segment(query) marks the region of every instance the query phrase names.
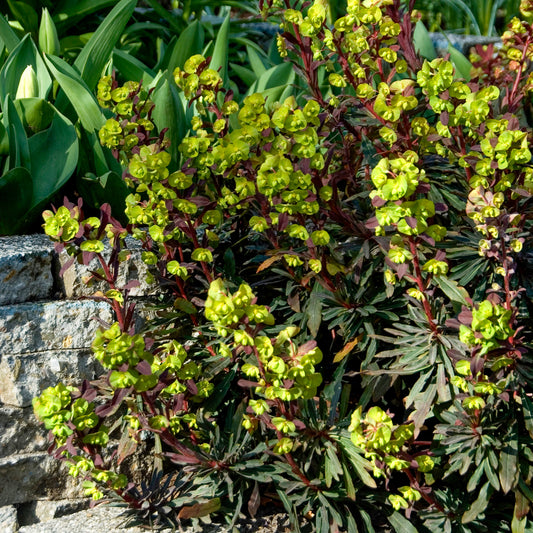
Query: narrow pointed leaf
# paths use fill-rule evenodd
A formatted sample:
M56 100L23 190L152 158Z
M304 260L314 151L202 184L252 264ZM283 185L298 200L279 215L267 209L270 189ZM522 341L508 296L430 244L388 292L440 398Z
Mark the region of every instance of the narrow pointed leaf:
M512 431L508 439L501 450L500 454L499 469L498 473L501 486L505 495L515 487L517 481L518 469L518 439L516 431Z
M166 76L162 77L152 94L152 100L155 105L152 116L159 132L164 128L168 128L166 136L170 141L170 152L172 156L172 161L177 163L180 158L178 147L186 133L187 128L184 109L175 84L171 77L170 72ZM176 170L172 168L169 170Z
M468 510L463 514L461 522L465 524L469 523L475 520L478 516L484 512L488 505L491 493L492 493L492 488L489 482L488 482L483 485L480 491L478 497L472 504Z
M0 14L0 37L9 53L20 43L20 39L11 27L4 16Z
M401 514L399 512L394 512L390 517L389 515L388 520L394 529L395 533L418 533L418 532L414 525Z
M21 120L17 112L13 102L8 95L4 101L3 109L4 111L2 120L8 136L9 142L9 168L23 167L28 169L31 172L30 150L28 144L28 140Z

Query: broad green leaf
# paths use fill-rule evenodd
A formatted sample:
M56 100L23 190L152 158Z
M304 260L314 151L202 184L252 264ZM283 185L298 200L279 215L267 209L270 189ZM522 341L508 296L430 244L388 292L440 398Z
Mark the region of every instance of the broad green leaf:
M420 19L416 24L413 36L413 40L415 49L422 57L430 61L436 58L437 54L434 46L426 27Z
M152 117L159 131L165 128L169 128L165 136L170 140L170 151L174 164L178 164L180 157L180 153L178 147L186 133L187 127L184 110L182 104L178 91L174 82L171 78L171 74L167 73L166 75L161 77L152 94L151 98L155 105ZM171 167L170 170L176 170Z
M136 6L138 0L121 0L112 10L99 26L74 62L74 66L90 90L94 89L103 72L104 68L110 57L114 47L120 38L124 29Z
M187 59L193 55L202 53L204 42L204 30L198 19L185 28L177 39L172 40L166 50L161 62L157 67L163 70L167 69L171 75L177 67L183 68Z
M223 85L227 87L228 77L228 53L229 39L230 19L230 15L228 14L220 28L217 34L217 37L215 41L213 52L210 64L210 68L217 70L220 68L220 75L223 80Z
M450 44L448 46L448 51L450 54L450 58L452 62L455 67L455 78L464 78L467 82L470 81L471 75L471 71L473 67L470 61L458 50Z
M0 14L0 38L5 46L8 52L12 52L16 47L19 44L20 40L16 33L13 30L4 16Z
M252 46L246 46L248 60L251 67L256 77L258 78L263 75L266 70L264 63L259 54Z
M500 452L499 470L498 472L502 490L506 494L514 488L517 482L518 470L518 436L515 428L510 431L507 439L504 443L504 445Z
M0 177L0 235L11 235L16 233L21 225L25 216L31 207L32 189L32 181L30 173L26 168L20 167L16 167L9 171Z
M72 105L78 116L83 127L89 132L99 130L105 122L105 119L95 97L91 92L76 70L63 60L57 57L45 55L45 60L47 65Z
M294 82L295 76L294 69L290 63L284 63L271 68L265 71L249 89L246 94L249 95L255 93L263 92L268 89L277 88L281 87L283 89L288 85Z
M3 103L7 94L11 94L11 98L15 98L21 77L27 66L31 65L36 75L38 84L38 97L46 100L52 86L52 80L46 67L38 51L29 34L28 33L13 50L4 64L0 72L0 98Z
M75 170L78 160L79 149L77 133L73 124L57 110L49 128L30 137L28 141L32 167L33 193L32 208L36 206L49 198L63 186Z
M440 288L452 302L456 302L469 307L469 302L470 298L468 294L464 288L459 286L457 282L451 280L445 276L435 276L434 279Z
M472 504L468 510L463 514L461 521L464 525L465 524L469 523L476 519L479 515L483 513L487 507L490 499L490 496L493 490L489 482L486 482L480 490L478 497Z
M143 81L144 85L148 85L152 82L156 75L154 71L148 67L142 62L133 56L119 49L113 49L112 59L114 68L127 80L139 81Z
M48 128L55 114L55 109L50 103L45 100L38 98L22 98L14 100L14 104L21 119L26 132L30 135Z
M257 79L255 73L251 70L247 68L240 65L234 63L230 63L229 65L232 73L236 74L244 83L248 87L252 85Z
M415 526L401 514L399 512L395 512L387 518L389 522L394 529L395 533L418 533L418 532Z

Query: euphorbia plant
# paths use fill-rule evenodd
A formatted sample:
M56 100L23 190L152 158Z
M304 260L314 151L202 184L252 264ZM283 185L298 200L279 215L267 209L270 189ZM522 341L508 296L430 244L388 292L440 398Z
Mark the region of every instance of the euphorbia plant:
M513 21L498 56L478 62L469 82L459 77L446 57L424 62L414 51L412 4L405 10L394 0L348 1L345 15L328 25L325 2L260 2L260 9L280 21L279 49L307 83L308 92L278 103L252 93L239 106L208 58L196 54L174 73L176 83L195 110L189 133L181 143L174 173L164 132L154 132L151 103L138 84L119 85L111 76L99 82L98 100L117 114L100 131L100 138L124 165L124 179L137 190L127 200L128 226L122 227L105 208L100 218L84 218L81 203L45 213L45 231L74 257L85 262L96 256L101 266L92 277L109 282L109 292L97 296L111 303L117 318L97 335L92 349L105 370L98 380L76 388L59 385L35 400L36 413L52 431L57 455L71 464L73 475L84 473L87 491L98 498L106 488L146 515L176 522L231 508L256 513L263 497L280 499L295 527L320 531L374 531L393 526L396 531L525 531L531 498L533 410L528 359L531 285L528 281L532 186L529 145L531 136L519 103L529 95L528 69L533 28L529 22ZM128 256L123 240L129 233L142 242L144 261L153 268L148 280L161 286L156 318L136 332L130 284L117 287L117 272ZM120 467L142 443L154 459L154 481L142 492ZM107 261L102 254L105 237L114 250Z

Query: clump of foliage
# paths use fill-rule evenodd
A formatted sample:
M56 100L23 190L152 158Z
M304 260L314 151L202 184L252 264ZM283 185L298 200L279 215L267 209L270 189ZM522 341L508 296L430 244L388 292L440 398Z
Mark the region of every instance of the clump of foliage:
M308 89L277 103L256 92L239 104L208 57L194 55L174 72L175 83L194 110L190 132L181 142L175 171L164 131L155 132L149 95L136 83L121 85L108 75L98 85L98 101L115 114L100 131L100 138L124 165L124 180L136 190L127 198L128 225L122 226L104 206L99 217L85 218L81 201L44 213L46 232L77 261L100 260L92 279L107 281L109 290L96 296L112 305L116 322L104 326L93 341L93 353L105 370L98 380L75 387L58 384L33 401L36 414L52 432L53 454L70 464L71 475L82 476L87 493L97 499L112 491L148 521L175 524L221 511L230 523L246 510L253 516L264 501L279 501L289 513L295 531L527 531L533 495L533 403L531 397L531 241L533 177L530 147L532 134L522 107L532 88L533 3L522 1L522 20L513 19L498 53L481 48L469 81L461 79L448 59L423 60L414 50L412 7L403 10L398 0L348 0L345 13L330 24L325 2L260 1L261 12L280 22L279 51L294 67ZM138 332L130 293L135 282L117 286L118 271L130 255L124 244L128 234L142 242L142 260L153 268L146 281L161 287L154 317ZM141 445L153 460L152 482L134 483L122 467ZM109 240L113 253L103 256L104 240Z

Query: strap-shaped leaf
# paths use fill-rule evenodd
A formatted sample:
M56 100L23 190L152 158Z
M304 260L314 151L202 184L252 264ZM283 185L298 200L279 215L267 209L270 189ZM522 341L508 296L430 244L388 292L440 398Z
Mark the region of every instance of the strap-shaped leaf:
M123 31L135 8L138 0L121 0L112 10L100 25L91 37L74 62L74 66L90 90L94 89L102 74L104 68L110 57L113 50L121 36Z
M103 115L94 96L89 89L76 70L63 60L57 57L45 55L45 60L47 65L75 110L83 127L89 131L98 130L103 124L105 120ZM63 107L59 109L63 111Z
M228 55L229 39L230 19L230 15L228 14L221 26L218 32L213 51L210 68L217 70L220 68L220 74L226 87L227 87L228 77Z
M171 75L177 66L182 68L188 58L196 54L202 53L204 42L204 30L198 19L185 28L177 39L175 37L169 44L161 60L156 69L168 70Z
M169 149L171 153L173 162L178 162L180 157L178 147L186 133L187 129L184 109L176 87L175 83L169 79L172 74L168 73L162 77L152 94L152 100L155 106L152 116L159 131L165 128L169 128L166 135L171 143Z
M469 302L470 298L467 292L464 288L459 286L457 282L451 280L445 276L435 276L434 279L440 288L452 302L456 302L469 307Z
M28 141L32 166L33 191L32 208L47 200L63 186L75 170L78 160L79 150L77 133L72 123L62 114L57 111L49 128L30 137Z

